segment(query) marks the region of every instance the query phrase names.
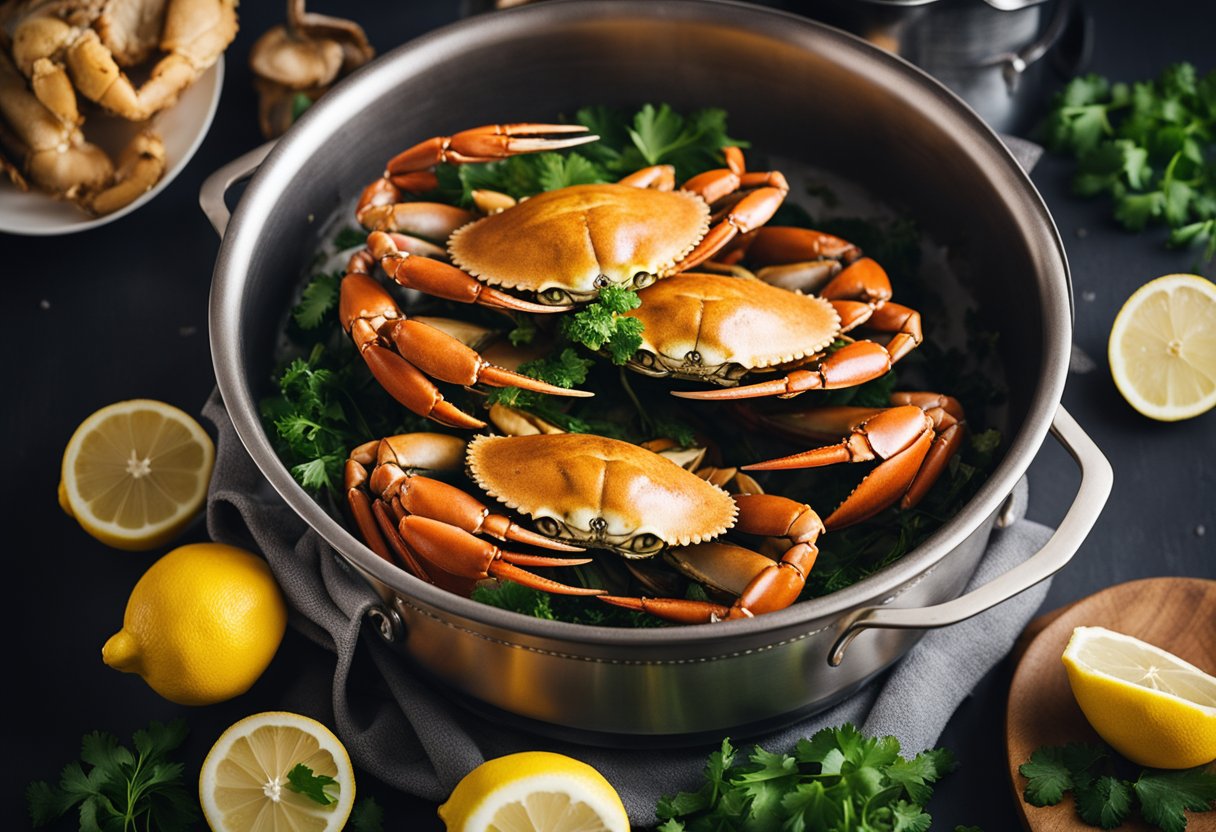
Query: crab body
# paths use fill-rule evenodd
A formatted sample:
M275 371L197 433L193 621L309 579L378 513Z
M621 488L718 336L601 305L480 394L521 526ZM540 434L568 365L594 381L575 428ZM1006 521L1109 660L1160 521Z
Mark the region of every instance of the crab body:
M791 293L758 280L713 274L684 273L650 286L640 293L641 306L625 314L642 321L642 344L628 362L629 368L643 374L715 383L724 386L735 384L752 371L768 371L813 357L828 348L841 332L841 318L829 301L810 295Z
M540 194L457 229L447 242L452 262L484 283L520 291L546 304L584 303L595 298L607 285L639 290L670 274L677 263L701 241L709 227L710 208L700 196L686 191L661 191L614 184L572 186Z
M527 436L477 436L469 445L467 463L472 478L485 492L507 506L529 517L533 526L547 537L585 547L611 550L627 558L651 557L668 547L700 543L718 537L734 524L736 507L728 494L664 457L630 443L580 433Z
M346 475L348 503L364 538L381 556L434 583L467 592L474 581L491 576L513 580L538 589L567 594L598 594L607 602L687 623L748 616L787 606L797 598L818 552L815 543L824 526L811 507L777 495L731 494L707 480L717 469L692 473L666 457L642 447L596 435L559 433L524 436L477 436L469 443L464 463L472 480L488 495L519 516L519 522L486 506L467 492L419 473L427 462L452 470L453 438L437 434L408 434L365 444L351 453ZM555 550L605 549L634 560L666 554L670 562L693 577L738 597L733 605L677 599L603 596L601 591L566 586L518 567L584 564L586 559L565 559L507 551L478 534ZM735 526L747 533L784 538L784 553L779 561L721 540Z

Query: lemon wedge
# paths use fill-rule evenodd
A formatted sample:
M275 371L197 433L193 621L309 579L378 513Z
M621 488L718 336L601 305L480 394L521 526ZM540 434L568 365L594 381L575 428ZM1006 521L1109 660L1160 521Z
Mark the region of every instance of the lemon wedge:
M1092 727L1108 744L1131 761L1147 767L1177 769L1199 766L1216 759L1216 678L1164 650L1133 637L1099 627L1076 627L1062 657L1075 698Z
M199 797L207 823L213 832L337 832L344 827L355 801L355 783L352 765L343 744L323 723L292 712L263 712L244 718L223 732L206 756L199 776ZM325 805L291 787L288 774L299 764L306 766L314 777L322 775L336 781L324 787L324 794L334 801Z
M523 752L486 761L474 769L459 782L447 801L438 810L449 832L584 832L629 832L629 821L619 795L607 780L590 765L564 755L550 752Z
M1108 355L1112 376L1119 391L1134 408L1145 416L1162 421L1174 421L1194 417L1216 406L1216 285L1200 276L1189 274L1171 274L1152 280L1133 293L1116 316L1109 338Z
M214 459L214 444L198 422L180 409L156 400L138 399L109 404L87 417L74 432L64 451L59 492L59 503L87 532L109 546L129 550L148 550L165 544L177 537L197 514L204 503Z

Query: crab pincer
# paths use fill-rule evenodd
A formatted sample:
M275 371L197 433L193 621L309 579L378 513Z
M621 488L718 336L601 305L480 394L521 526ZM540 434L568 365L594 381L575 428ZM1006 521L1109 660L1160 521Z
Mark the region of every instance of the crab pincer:
M469 579L496 577L511 580L528 587L556 594L577 595L601 595L605 590L569 586L531 573L520 566L547 567L580 565L590 562L589 558L573 559L531 555L507 551L490 542L446 523L417 515L407 515L400 520L399 528L402 536L416 553L430 564L445 572Z

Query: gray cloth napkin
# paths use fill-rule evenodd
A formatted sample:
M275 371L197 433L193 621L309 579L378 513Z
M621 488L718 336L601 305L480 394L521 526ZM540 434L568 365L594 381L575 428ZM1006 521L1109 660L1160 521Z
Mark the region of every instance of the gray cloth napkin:
M359 767L407 793L438 802L444 800L460 778L483 760L522 750L553 750L581 759L598 768L619 791L634 825L653 825L659 796L697 788L710 747L646 753L603 749L563 743L497 725L452 703L444 691L424 681L364 623L364 614L381 599L350 567L270 489L240 441L217 392L213 394L202 412L218 429L217 457L208 497L207 526L213 540L259 549L266 557L291 606L293 626L336 655L331 689L314 691L318 698L331 699L336 731ZM1047 595L1046 582L966 622L928 633L890 672L838 706L777 732L750 740L772 751L785 750L821 728L851 721L870 735L895 735L907 754L932 747L959 703L1008 650ZM1053 530L1024 518L1028 493L1024 479L1015 490L1014 523L993 532L990 545L967 589L987 583L1039 550ZM367 661L382 685L349 684L356 668L367 676ZM329 701L321 701L313 712L329 712Z

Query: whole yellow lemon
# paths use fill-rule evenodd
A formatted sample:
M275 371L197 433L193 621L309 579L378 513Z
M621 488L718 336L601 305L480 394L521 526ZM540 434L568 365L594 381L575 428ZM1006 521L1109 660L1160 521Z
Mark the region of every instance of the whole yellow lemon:
M283 597L265 560L251 552L221 543L201 543L181 546L164 555L145 572L132 591L124 615L123 628L106 642L101 651L104 663L119 670L138 674L160 695L178 704L201 705L225 701L248 690L269 665L285 633L287 610Z

